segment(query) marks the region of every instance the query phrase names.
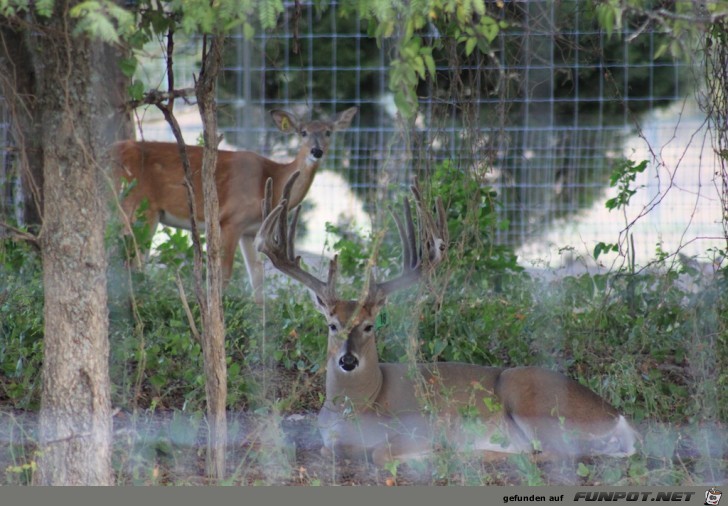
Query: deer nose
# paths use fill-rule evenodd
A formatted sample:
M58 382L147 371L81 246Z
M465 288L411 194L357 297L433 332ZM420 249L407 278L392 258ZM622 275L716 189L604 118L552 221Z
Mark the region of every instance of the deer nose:
M342 356L339 360L339 365L344 371L349 372L353 371L357 367L359 363L358 359L354 355L350 353L346 353L346 354Z
M318 147L313 147L310 152L311 154L314 158L319 159L323 156L324 153L322 149Z

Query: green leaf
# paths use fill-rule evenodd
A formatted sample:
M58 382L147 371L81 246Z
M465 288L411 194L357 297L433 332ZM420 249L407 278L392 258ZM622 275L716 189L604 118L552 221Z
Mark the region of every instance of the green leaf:
M414 59L412 64L415 70L419 76L421 80L426 80L426 71L424 62L423 57L419 56Z
M589 476L590 475L590 471L588 467L583 463L579 462L577 470L577 475L584 478Z
M436 73L436 66L433 58L431 52L432 54L431 48L426 48L430 50L427 54L423 54L423 58L428 71L430 75L434 78Z
M139 80L134 80L134 82L128 87L128 91L129 95L132 100L136 100L138 101L143 99L144 97L145 85Z
M167 32L172 22L170 18L166 16L164 12L155 10L149 12L148 15L154 32L159 34Z
M662 42L658 47L654 55L653 59L656 60L658 59L665 54L669 47L669 44L666 42Z
M482 16L480 24L480 33L487 39L489 43L493 42L499 33L500 29L498 22L494 19L488 16Z
M613 12L608 5L604 4L599 4L596 9L597 16L597 20L600 26L606 31L608 38L610 38L613 30Z
M485 16L485 4L484 0L473 0L472 2L473 8L476 13L481 16Z
M472 38L467 39L465 47L465 51L467 56L471 55L478 42L477 38L472 37Z
M133 56L129 58L122 58L119 62L120 69L123 74L127 77L133 77L137 67L138 62L137 58Z
M41 16L47 18L51 16L53 12L54 0L37 0L35 3L36 12Z
M134 18L130 12L107 0L96 1L89 0L74 6L69 12L70 16L77 20L73 32L74 36L84 34L93 39L98 39L112 43L119 43L120 36L134 33Z
M607 244L603 242L600 242L595 246L593 256L596 261L602 253L614 252L618 252L618 244Z
M410 19L405 25L405 33L402 40L404 41L408 41L412 38L414 34L415 28L413 20Z
M276 27L278 17L283 11L283 6L281 0L265 0L259 3L259 15L261 24L264 30L267 29L272 29Z
M416 108L412 101L411 97L402 90L400 90L395 93L394 98L395 104L403 117L407 118L411 118L414 114Z
M250 23L246 22L243 25L243 34L246 40L252 40L255 34L255 29Z

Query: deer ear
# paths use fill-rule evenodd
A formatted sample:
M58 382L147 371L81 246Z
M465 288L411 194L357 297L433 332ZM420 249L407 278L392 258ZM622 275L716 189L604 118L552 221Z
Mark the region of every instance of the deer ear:
M369 305L371 313L375 314L379 312L382 307L386 304L386 294L381 290L376 290L368 296L367 304Z
M276 125L282 132L287 133L297 131L298 127L298 121L296 117L292 114L285 111L276 109L271 111L272 118Z
M323 316L328 316L327 306L325 301L317 294L314 291L310 290L309 291L312 299L318 311L325 315Z
M340 131L349 128L354 117L358 111L358 107L352 107L344 111L343 111L337 115L334 125L335 125L335 130Z

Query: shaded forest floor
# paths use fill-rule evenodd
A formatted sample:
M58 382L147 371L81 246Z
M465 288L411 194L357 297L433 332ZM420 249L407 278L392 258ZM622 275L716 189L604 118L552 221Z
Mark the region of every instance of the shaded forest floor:
M316 413L281 414L238 412L229 414L228 476L225 485L277 485L300 486L353 485L401 486L408 485L663 485L706 485L723 483L728 475L728 432L725 427L709 426L662 427L657 425L640 427L645 447L650 446L649 455L643 451L628 459L594 458L555 460L523 455L500 458L487 458L480 455L454 455L443 451L424 461L378 469L364 461L336 461L320 454L322 442L316 426ZM205 439L207 431L203 415L169 411L151 412L147 410L135 414L119 410L114 416L114 468L118 485L208 485L205 475ZM23 484L28 482L36 449L34 441L37 419L34 414L0 411L0 466L4 471L4 484ZM663 456L654 448L663 448Z

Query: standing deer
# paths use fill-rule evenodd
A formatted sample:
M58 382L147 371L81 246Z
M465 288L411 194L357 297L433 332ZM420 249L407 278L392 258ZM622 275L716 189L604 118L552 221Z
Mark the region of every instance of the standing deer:
M317 419L324 444L321 453L348 458L359 456L369 458L380 467L389 461L421 457L432 451L442 435L457 448L499 453L544 452L569 456L590 455L627 456L635 452L636 432L619 412L591 390L559 373L536 367L488 367L462 363L396 364L379 363L374 331L376 318L388 295L414 283L444 258L448 243L448 232L441 200L436 200L437 220L424 207L417 185L411 187L416 203L421 241L418 247L409 202L405 200L403 222L395 216L403 249L403 266L399 278L375 283L370 275L366 294L362 300L340 300L336 294L337 259L331 260L325 282L302 269L293 245L299 208L295 210L291 225L287 229L289 201L286 192L274 210L269 193L263 205L264 220L256 240L256 248L267 256L278 270L308 287L313 293L318 309L326 318L329 330L325 401Z
M255 235L261 224L260 206L266 180L273 179L273 197L277 202L284 184L295 171L302 175L291 191L290 202L298 206L308 191L323 157L329 149L334 132L347 129L358 110L353 107L341 112L333 121L314 120L303 124L294 114L280 110L271 110L271 115L278 128L285 133L296 133L300 140L300 147L294 160L288 163L279 163L252 151L219 151L215 174L220 210L222 273L225 286L229 281L232 273L236 244L240 245L256 301L262 302L263 267L253 247ZM129 141L115 143L111 149L115 180L120 186L122 179L136 182L122 202L122 209L130 223L144 198L149 202L144 214L153 236L159 223L178 228L190 229L190 213L187 193L184 183L184 172L177 143ZM201 178L202 146L186 146L193 174L193 186L199 223L204 223Z

